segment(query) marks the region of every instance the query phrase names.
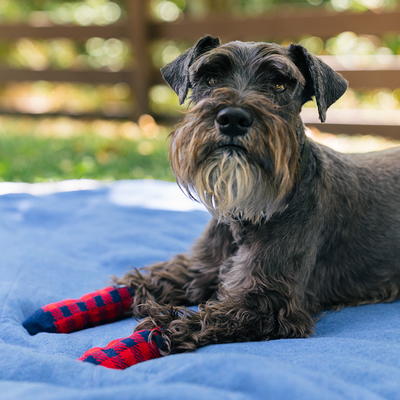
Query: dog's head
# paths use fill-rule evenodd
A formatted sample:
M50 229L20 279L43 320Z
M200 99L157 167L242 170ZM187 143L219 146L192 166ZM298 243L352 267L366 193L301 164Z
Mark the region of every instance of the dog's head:
M346 81L323 62L310 54L300 45L284 47L271 43L236 41L221 45L218 39L206 35L191 48L161 70L164 79L178 95L182 104L191 88L192 106L181 123L171 135L170 154L171 163L179 184L188 194L204 203L213 215L221 219L238 218L256 222L271 215L282 208L284 199L293 186L298 170L301 146L304 140L304 132L299 114L304 103L315 96L321 121L325 120L326 110L346 91Z

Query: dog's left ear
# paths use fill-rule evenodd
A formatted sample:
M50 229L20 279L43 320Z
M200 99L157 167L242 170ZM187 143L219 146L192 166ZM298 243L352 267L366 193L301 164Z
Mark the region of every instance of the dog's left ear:
M325 63L316 57L312 55L301 45L291 44L288 49L289 55L305 77L306 81L306 85L304 91L304 103L310 100L312 96L315 96L321 122L325 122L327 109L343 95L347 88L347 82L340 74L336 72Z
M181 105L184 101L190 88L189 73L189 68L194 61L201 55L207 51L217 47L220 45L220 40L211 36L205 36L198 41L195 46L189 49L172 62L168 64L161 69L161 73L164 79L169 85L178 95L180 103Z

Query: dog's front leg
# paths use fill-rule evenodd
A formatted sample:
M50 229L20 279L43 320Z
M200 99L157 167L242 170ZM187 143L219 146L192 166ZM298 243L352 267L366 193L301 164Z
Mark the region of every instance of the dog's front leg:
M146 316L146 310L151 304L170 305L191 305L206 301L214 296L218 283L220 266L224 260L232 255L236 247L228 226L212 219L201 237L196 242L191 252L187 254L180 254L167 261L158 263L141 269L136 269L130 272L123 277L115 280L118 285L128 286L134 290L133 305L133 312L135 316Z
M261 253L254 257L254 252L239 252L232 259L232 265L224 272L225 276L220 288L218 301L210 301L199 307L199 313L191 312L181 308L161 307L157 305L151 306L145 311L151 316L138 325L138 329L149 328L160 326L163 330L163 335L167 342L171 353L193 350L198 347L213 343L220 343L265 340L283 338L306 337L312 333L314 322L304 303L304 294L302 273L294 269L299 267L298 262L299 258L294 257L296 265L289 266L290 259L283 269L273 272L268 267L272 261L261 257ZM240 253L247 253L250 257Z
M189 311L181 307L170 307L157 305L149 306L145 311L151 316L143 320L136 329L151 329L157 326L161 327L164 338L168 344L168 353L174 353L188 351L210 344L250 341L268 340L280 338L296 338L309 336L312 332L314 321L308 312L304 310L294 297L288 297L287 293L291 291L286 282L280 281L279 283L284 292L279 292L279 288L269 289L263 293L257 290L226 297L219 301L210 301L200 306L198 312Z

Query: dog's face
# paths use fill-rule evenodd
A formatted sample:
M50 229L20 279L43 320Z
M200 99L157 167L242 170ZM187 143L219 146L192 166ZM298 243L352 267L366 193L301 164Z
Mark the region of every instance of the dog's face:
M187 193L203 202L214 216L223 219L239 219L257 222L270 216L284 207L284 199L293 186L297 174L304 133L299 115L302 105L315 94L321 119L325 119L326 109L344 93L346 86L344 79L319 60L308 53L303 47L294 45L287 48L272 43L232 42L220 46L218 39L207 36L173 62L162 69L163 77L179 96L181 103L185 100L188 90L192 88L192 107L171 136L170 155L171 163L179 184Z

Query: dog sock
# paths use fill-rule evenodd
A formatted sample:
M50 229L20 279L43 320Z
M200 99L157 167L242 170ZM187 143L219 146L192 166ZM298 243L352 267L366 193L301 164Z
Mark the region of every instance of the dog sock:
M160 349L164 346L164 341L158 328L150 330L140 330L127 337L114 340L109 343L104 347L95 347L86 351L78 360L115 369L124 369L141 362L161 357Z
M67 333L103 324L115 321L127 317L132 304L133 290L127 287L114 287L110 286L87 294L78 299L69 299L49 304L42 307L24 321L23 325L28 332L32 335L42 332L59 333Z

